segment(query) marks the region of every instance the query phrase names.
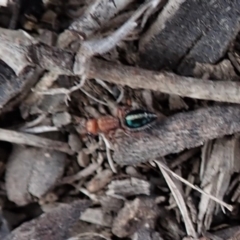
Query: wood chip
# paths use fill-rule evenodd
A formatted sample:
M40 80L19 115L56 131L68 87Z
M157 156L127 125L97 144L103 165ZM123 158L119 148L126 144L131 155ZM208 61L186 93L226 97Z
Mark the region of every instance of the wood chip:
M107 194L110 195L118 195L128 197L128 196L139 195L143 194L144 195L150 195L150 191L151 185L148 181L139 179L137 178L129 178L131 179L121 180L117 180L113 181L108 185L108 189Z
M110 227L112 226L112 220L113 222L112 216L107 214L103 212L101 208L96 208L92 209L90 208L83 212L80 218L83 222L84 221L91 223L97 224L101 226Z

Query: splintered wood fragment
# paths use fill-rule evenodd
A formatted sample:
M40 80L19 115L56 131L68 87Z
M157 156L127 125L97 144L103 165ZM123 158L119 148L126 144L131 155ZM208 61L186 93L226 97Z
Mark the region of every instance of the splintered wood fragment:
M228 138L230 137L225 137L216 140L213 146L213 148L208 160L207 164L205 167L203 177L201 181L201 186L204 187L209 184L216 180L217 175L221 172L224 172L225 177L228 173L231 179L231 175L235 172L239 172L240 170L240 150L239 146L240 146L239 138L237 137ZM218 186L222 189L223 188L223 184L229 183L230 179L227 182L226 178L223 183ZM226 186L226 188L222 194L226 193L227 188ZM219 181L215 181L218 183L219 185Z
M207 192L220 200L223 200L224 196L229 188L231 178L232 174L240 171L240 161L239 138L235 137L225 137L216 140L213 146L212 152L208 157L206 167L205 165L203 177L201 181L201 186L205 192ZM198 230L200 233L201 229L209 229L212 223L212 219L214 215L214 211L217 212L221 211L214 201L211 201L209 197L205 195L201 195L201 197L198 209L199 209L198 218Z
M208 194L210 193L205 192L198 187L192 184L191 183L180 176L172 171L164 164L159 161L155 161L159 167L161 164L161 167L169 173L174 177L182 182L188 186L207 196L211 199L215 201L225 207L230 211L234 210L233 209L233 206L222 201L212 195Z
M79 200L69 204L64 205L66 206L60 206L48 213L44 214L39 217L28 222L24 223L10 233L4 240L33 240L31 239L40 240L64 240L70 237L68 232L70 227L78 220L81 214L85 209L91 205L90 201Z
M182 215L183 221L184 222L187 234L192 237L197 238L197 234L194 228L193 222L192 221L190 217L190 214L187 208L186 203L184 199L183 192L181 185L178 184L180 183L175 180L177 179L172 178L166 170L159 164L160 165L158 165L162 173L165 180L168 185Z
M107 194L110 195L118 195L126 197L137 195L150 195L150 192L151 184L147 181L135 178L131 178L131 179L113 181L109 184Z
M122 136L116 139L114 146L115 151L113 157L116 162L121 165L133 165L173 153L177 153L185 149L193 148L202 145L205 141L221 137L225 135L229 135L240 131L240 107L236 105L229 105L225 106L218 106L201 109L185 113L179 113L165 119L157 121L152 127L152 128L137 134L132 134L129 136Z
M4 141L12 143L25 145L54 150L66 153L71 155L75 153L70 149L70 148L67 143L61 142L62 141L57 141L41 137L25 133L23 133L11 130L1 129L0 127L0 141Z

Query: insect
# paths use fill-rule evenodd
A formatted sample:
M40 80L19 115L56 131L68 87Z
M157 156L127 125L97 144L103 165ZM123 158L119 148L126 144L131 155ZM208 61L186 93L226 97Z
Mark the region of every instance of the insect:
M87 132L91 134L96 135L100 133L107 134L118 129L122 129L127 132L136 131L140 131L149 127L157 118L157 114L151 112L146 110L140 109L128 109L123 107L118 109L118 112L116 117L110 116L103 116L97 119L89 119L86 123L86 128Z
M120 127L120 122L118 118L111 116L103 116L97 119L89 119L86 123L86 128L87 132L94 135L99 135L97 134L102 133L106 134L113 130L114 130Z
M123 120L124 122L124 126L129 129L139 131L144 129L148 127L157 119L157 115L156 114L145 110L140 109L136 109L126 113Z

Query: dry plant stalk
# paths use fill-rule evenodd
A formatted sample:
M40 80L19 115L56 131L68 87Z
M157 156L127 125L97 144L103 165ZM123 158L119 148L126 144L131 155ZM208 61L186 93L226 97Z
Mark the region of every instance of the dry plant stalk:
M0 140L8 142L17 144L21 144L36 147L45 148L47 149L54 150L66 153L71 155L75 153L70 149L70 148L67 143L66 143L59 141L52 140L45 138L25 133L17 132L12 130L0 129Z

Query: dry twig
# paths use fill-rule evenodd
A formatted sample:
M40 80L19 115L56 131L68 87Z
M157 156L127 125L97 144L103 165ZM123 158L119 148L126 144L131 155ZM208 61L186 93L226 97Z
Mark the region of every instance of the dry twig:
M69 148L68 144L67 144L63 142L52 140L45 138L25 133L18 132L10 130L2 129L0 129L0 140L8 142L17 144L21 144L31 146L53 150L55 150L66 153L72 155L74 152Z
M86 74L86 78L99 78L115 84L128 86L134 89L142 88L186 97L224 102L236 103L240 103L240 88L238 82L224 81L215 81L179 76L172 73L151 71L138 68L121 65L95 59L93 59L90 64L89 70ZM1 42L0 49L0 58L10 66L18 76L27 66L39 66L50 71L66 75L75 75L73 68L75 63L75 53L65 51L61 49L51 47L36 41L25 32L8 30L0 28L0 38ZM18 42L14 40L18 38Z

